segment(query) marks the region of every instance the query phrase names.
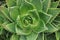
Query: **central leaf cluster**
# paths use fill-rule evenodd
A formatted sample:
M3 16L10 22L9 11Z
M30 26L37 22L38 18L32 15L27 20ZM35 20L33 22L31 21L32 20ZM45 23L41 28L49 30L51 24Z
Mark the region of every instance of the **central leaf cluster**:
M32 24L33 24L33 20L31 16L29 15L28 15L24 17L23 21L25 25Z

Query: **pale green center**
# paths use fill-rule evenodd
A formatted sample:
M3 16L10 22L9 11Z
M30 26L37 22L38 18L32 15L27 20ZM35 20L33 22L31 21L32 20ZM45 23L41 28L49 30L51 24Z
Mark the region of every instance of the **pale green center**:
M33 20L31 16L29 15L27 16L25 16L23 21L25 25L33 24Z

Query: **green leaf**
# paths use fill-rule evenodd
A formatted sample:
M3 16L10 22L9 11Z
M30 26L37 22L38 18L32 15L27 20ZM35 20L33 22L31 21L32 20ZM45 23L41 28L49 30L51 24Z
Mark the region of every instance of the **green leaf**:
M2 6L1 5L0 10L2 13L4 17L5 15L5 19L6 18L10 21L12 22L11 18L9 16L9 12L7 8Z
M59 6L59 1L55 1L57 2L52 2L51 4L51 8L57 8L58 4Z
M3 28L4 27L0 26L0 36L3 32Z
M13 6L15 7L10 7L9 10L10 14L9 12L11 18L15 21L16 21L17 17L20 13L18 7L19 6Z
M26 2L24 2L24 3L20 8L20 14L24 14L23 15L27 13L29 10L33 10L34 9L33 5Z
M3 14L4 15L9 15L9 12L7 8L2 6L1 5L0 10Z
M40 20L36 27L34 28L33 29L34 32L39 33L43 32L47 30L48 30L44 22L45 21Z
M51 22L54 20L59 13L60 12L60 8L51 8L48 10L48 14L52 15L52 17L50 21Z
M55 34L51 33L53 34L47 35L45 35L45 40L56 40Z
M13 23L8 23L6 22L1 25L3 26L5 30L15 33L15 24Z
M52 33L58 30L57 28L50 23L46 24L46 25L48 29L49 30L44 31L47 32Z
M55 26L60 30L60 23Z
M43 11L47 13L49 8L50 8L51 0L44 0L43 5Z
M55 26L56 25L57 28L60 24L60 21L55 20L52 22Z
M53 15L50 15L42 11L43 12L39 12L39 15L42 20L46 23L48 23L50 20L52 16Z
M32 32L31 34L26 36L27 39L25 40L36 40L38 36L38 33L36 33Z
M25 0L25 1L30 3L31 2L33 1L31 0Z
M60 40L60 32L58 30L56 33L55 31L56 39L56 40Z
M20 27L15 27L17 35L29 35L31 32L31 30L27 29L29 30L25 29L21 29Z
M42 10L42 1L40 0L35 1L37 0L25 0L27 1L34 5L34 6L38 11Z
M17 6L19 6L23 5L24 1L25 0L17 0L16 2Z
M0 15L0 24L2 24L4 20Z
M6 19L2 12L0 12L0 26Z
M19 40L19 36L14 34L13 34L10 39L11 40Z
M40 33L38 36L37 40L44 40L44 33Z
M20 36L19 40L26 40L26 36Z
M54 21L59 22L60 22L60 16L57 16Z
M8 7L11 7L16 6L16 0L6 0L6 3Z

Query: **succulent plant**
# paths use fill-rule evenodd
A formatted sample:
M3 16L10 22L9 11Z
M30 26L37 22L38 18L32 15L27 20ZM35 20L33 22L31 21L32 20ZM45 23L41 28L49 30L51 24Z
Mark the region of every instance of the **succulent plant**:
M0 29L4 29L12 33L13 33L13 34L10 39L7 40L60 40L59 33L60 35L59 29L60 31L60 8L57 8L59 4L60 0L59 0L55 2L51 0L6 0L6 3L7 7L1 6L0 7L0 25L2 28ZM51 35L52 33L52 37Z

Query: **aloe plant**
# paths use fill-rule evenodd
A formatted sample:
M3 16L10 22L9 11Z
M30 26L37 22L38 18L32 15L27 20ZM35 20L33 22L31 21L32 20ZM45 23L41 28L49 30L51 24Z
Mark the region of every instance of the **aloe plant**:
M51 0L6 0L6 3L7 7L1 6L0 7L0 25L2 28L0 29L4 29L12 33L13 33L13 34L10 39L6 39L9 40L60 40L59 33L60 35L59 29L60 31L60 8L57 8L59 4L60 0L59 0L55 2ZM54 36L52 37L52 36L48 36L54 33ZM51 37L53 38L49 38Z

